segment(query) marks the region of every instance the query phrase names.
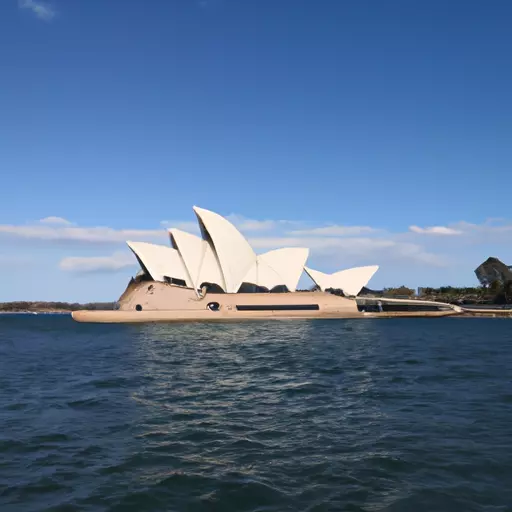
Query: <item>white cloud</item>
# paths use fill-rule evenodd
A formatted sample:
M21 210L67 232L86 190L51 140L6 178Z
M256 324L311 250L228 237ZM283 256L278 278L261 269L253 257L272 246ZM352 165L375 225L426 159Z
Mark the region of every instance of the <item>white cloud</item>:
M68 257L64 258L60 261L59 266L62 270L70 272L79 273L115 272L127 268L136 266L137 263L135 258L128 252L117 252L109 256L79 257Z
M512 233L512 222L503 220L499 222L495 219L489 219L481 224L477 224L465 222L462 221L454 226L467 233L494 234L503 234Z
M172 221L164 220L159 223L167 230L173 228L179 229L188 232L195 234L199 234L200 230L197 222L189 221Z
M255 220L232 214L229 218L240 229L248 234L249 241L257 252L288 246L310 248L312 261L331 267L345 268L352 265L380 264L399 269L405 264L438 267L454 262L456 252L464 245L473 259L480 259L486 246L497 244L512 248L512 221L494 219L476 225L463 221L442 226L420 227L412 224L407 232L393 232L377 229L370 226L307 225L303 222L283 220ZM143 241L169 245L169 237L165 227L172 226L189 231L199 233L196 222L188 221L163 222L160 229L118 229L100 226L86 227L75 225L63 217L51 216L26 225L0 225L0 244L8 237L10 246L23 239L25 245L30 242L43 241L51 245L100 245L118 247L120 252L110 256L99 256L84 259L68 258L61 261L61 268L67 270L84 264L85 271L116 270L133 265L136 261L127 249L122 249L126 240Z
M355 266L377 264L381 268L372 284L374 288L395 284L419 285L466 284L475 282L473 270L488 256L494 255L506 262L512 262L512 219L488 219L480 223L452 222L439 226L419 227L410 222L412 228L396 231L382 230L368 226L346 226L333 224L283 220L256 220L233 214L230 219L244 232L257 253L288 246L311 248L308 265L323 271L330 272ZM0 266L3 270L4 281L11 282L14 292L20 287L16 283L26 281L27 271L35 270L30 278L39 280L36 286L57 292L58 287L47 287L47 272L39 272L41 265L55 265L53 258L58 257L58 269L47 268L53 281L76 292L71 275L85 275L81 289L89 288L92 300L97 299L97 293L106 293L107 288L99 285L109 282L102 273L134 274L138 269L137 260L125 244L126 240L153 242L169 246L169 238L166 228L172 226L199 234L197 223L192 215L181 220L156 223L156 229L128 229L103 226L81 226L59 216L51 216L22 225L0 224ZM109 289L107 294L118 293L117 289ZM8 289L4 286L4 296Z
M51 21L56 15L56 11L48 4L39 0L18 0L18 4L21 9L27 9L31 11L35 16L44 21Z
M319 227L310 229L290 231L289 235L320 236L355 236L365 234L376 233L380 230L367 226L351 226L329 225L330 226Z
M465 241L473 244L508 243L512 243L512 223L510 220L493 218L479 224L462 221L445 226L420 227L415 225L409 226L409 231L416 234L425 235L437 235L442 237L459 236L463 237Z
M439 256L429 252L417 244L401 242L386 239L372 238L294 237L268 237L264 238L255 238L248 240L255 249L268 249L286 246L303 247L310 247L313 256L329 262L341 268L345 268L359 264L381 264L385 262L406 262L437 267L444 266L446 262ZM77 257L67 257L60 260L59 267L64 271L82 274L114 272L138 266L137 262L129 250L123 252L119 251L107 256Z
M73 223L61 217L55 216L49 216L44 218L43 218L38 221L40 224L59 225L72 225Z
M268 231L274 229L278 226L280 222L284 222L285 221L265 220L260 220L250 219L237 214L231 214L225 217L228 220L236 226L239 230L244 231Z
M425 265L437 266L443 266L447 263L442 257L427 250L420 245L391 239L363 237L338 238L329 236L325 237L276 237L252 238L248 240L255 249L266 250L282 247L306 247L311 249L311 256L324 256L341 263L345 261L367 263L377 264L384 260L408 261Z
M156 230L143 230L117 229L106 227L83 227L71 226L64 224L43 224L40 223L32 225L0 225L0 234L23 239L68 242L77 242L97 244L100 243L120 243L129 240L152 241L158 241L165 243L167 236L166 231L162 229Z
M260 220L250 219L237 214L231 214L224 217L236 226L239 230L244 232L257 231L269 231L277 228L286 223L291 223L291 221ZM198 223L193 221L173 221L165 220L160 223L167 229L172 228L176 228L195 233L200 233Z
M413 225L409 227L409 231L419 234L433 235L448 236L461 235L463 232L460 230L449 227L443 226L437 226L427 227L423 228L418 226Z
M303 221L282 219L278 220L260 220L247 218L241 215L235 214L231 214L225 217L236 226L240 231L244 232L267 231L282 231L288 229L298 229L303 227L307 224Z

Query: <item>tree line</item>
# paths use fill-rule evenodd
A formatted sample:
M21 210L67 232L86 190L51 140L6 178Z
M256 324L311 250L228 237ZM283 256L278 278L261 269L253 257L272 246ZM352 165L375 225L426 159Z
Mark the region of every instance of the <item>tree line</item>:
M424 287L419 289L418 298L452 303L469 303L506 304L512 304L512 280L504 282L495 281L488 286L468 287L462 287L444 286L436 288L432 287ZM414 289L403 286L394 288L385 288L382 292L382 296L387 297L406 297L411 298L417 295Z

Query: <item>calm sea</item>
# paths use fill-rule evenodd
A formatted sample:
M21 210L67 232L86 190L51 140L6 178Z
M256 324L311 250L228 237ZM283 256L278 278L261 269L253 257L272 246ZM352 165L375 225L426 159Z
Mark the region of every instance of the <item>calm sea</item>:
M284 321L220 324L113 326L76 324L67 316L0 316L0 512L49 511L329 511L452 512L512 510L512 321L496 319L444 319Z

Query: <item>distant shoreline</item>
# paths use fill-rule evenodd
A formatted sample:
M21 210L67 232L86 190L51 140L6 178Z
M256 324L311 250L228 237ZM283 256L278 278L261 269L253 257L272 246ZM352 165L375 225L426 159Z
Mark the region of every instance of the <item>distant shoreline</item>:
M12 311L0 311L0 315L26 314L28 315L31 314L70 314L73 312L69 310L14 310Z
M47 313L69 313L79 310L114 310L116 302L98 302L81 304L79 303L70 303L62 301L12 301L0 303L0 314L17 313L22 313L31 314L36 313L40 314Z

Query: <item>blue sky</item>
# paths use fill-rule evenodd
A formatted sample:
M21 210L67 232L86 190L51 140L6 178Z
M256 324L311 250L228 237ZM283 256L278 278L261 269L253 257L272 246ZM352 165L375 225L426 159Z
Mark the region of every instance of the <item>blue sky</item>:
M124 239L167 242L164 229L171 224L193 229L192 204L230 215L259 251L283 245L311 246L309 265L328 272L360 264L381 264L370 286L475 284L473 269L490 254L512 263L511 167L512 161L512 30L512 3L476 1L184 0L67 1L3 0L0 4L0 278L0 300L115 300L136 268Z

